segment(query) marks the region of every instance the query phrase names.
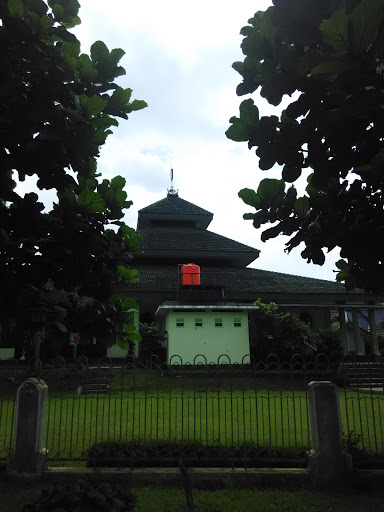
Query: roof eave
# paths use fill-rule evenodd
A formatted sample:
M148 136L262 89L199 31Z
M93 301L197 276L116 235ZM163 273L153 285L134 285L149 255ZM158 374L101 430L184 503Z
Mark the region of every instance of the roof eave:
M163 304L158 307L156 311L156 315L166 314L168 312L174 309L183 309L187 310L194 309L198 310L209 309L216 309L232 311L235 310L241 310L254 311L259 309L259 306L252 305L248 304L225 304L221 303L211 304L200 304L196 305L186 304L173 303L171 304Z
M195 260L194 263L198 264L199 260L204 261L223 261L228 262L235 266L246 267L258 258L260 253L260 250L246 251L242 253L232 251L220 251L188 250L178 250L176 256L174 250L166 248L164 249L143 249L141 253L139 253L134 256L136 260L149 260L159 258L163 259L167 258L176 259L181 263L188 260L188 262Z

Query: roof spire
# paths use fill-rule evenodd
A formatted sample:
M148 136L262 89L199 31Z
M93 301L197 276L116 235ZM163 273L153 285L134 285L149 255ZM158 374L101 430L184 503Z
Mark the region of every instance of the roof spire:
M170 176L171 180L171 185L170 189L167 190L167 195L170 196L178 196L178 190L175 189L173 185L173 179L174 175L173 173L173 169L171 166ZM172 167L172 159L171 161L171 165Z

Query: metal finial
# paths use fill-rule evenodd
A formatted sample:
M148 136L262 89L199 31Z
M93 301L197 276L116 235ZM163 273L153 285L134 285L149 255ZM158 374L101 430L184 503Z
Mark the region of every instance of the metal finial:
M171 185L170 189L167 190L168 195L178 196L178 190L175 189L173 185L173 179L174 177L173 168L171 168L170 175L171 181Z

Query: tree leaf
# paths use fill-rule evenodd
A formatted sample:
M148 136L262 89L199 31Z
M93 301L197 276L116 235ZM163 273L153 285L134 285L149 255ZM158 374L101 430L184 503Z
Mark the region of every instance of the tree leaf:
M88 189L84 189L78 196L78 202L79 206L86 207L87 211L96 213L105 211L104 203L99 193L92 191Z
M105 100L100 97L96 95L90 96L83 94L79 96L79 98L81 107L85 109L85 110L89 116L95 116L99 114L103 111L107 104Z
M119 335L116 337L116 341L118 345L121 349L128 349L129 347L129 342L124 335Z
M126 183L126 182L125 178L122 177L118 175L119 176L115 176L110 182L110 185L111 189L116 190L121 190L125 187Z
M281 226L279 225L277 225L262 232L261 239L264 243L265 242L270 239L273 238L277 237L281 232Z
M225 133L228 138L237 142L246 141L250 138L255 128L258 124L259 120L259 110L254 104L253 99L249 99L243 101L240 105L240 118L233 117L229 120L232 124Z
M285 181L281 180L266 178L260 181L260 183L257 190L257 194L260 199L259 206L263 208L277 207L281 202L284 196L285 188Z
M302 219L306 216L309 210L309 201L307 196L304 196L299 198L295 201L294 208L294 209L299 218Z
M139 279L135 279L135 276L137 276L139 272L135 269L126 269L128 268L121 266L123 265L119 265L117 268L118 273L124 281L125 282L139 282Z
M133 100L129 105L130 111L135 111L140 110L147 107L149 105L143 100Z
M142 340L141 335L137 332L131 332L124 335L129 339L129 340L139 342Z
M241 62L237 61L232 64L232 68L240 74L242 74L243 68L243 62Z
M96 41L90 48L92 61L96 63L101 62L104 60L108 59L109 55L109 51L107 47L104 42L100 41Z
M240 119L236 119L233 123L227 130L225 134L227 138L236 142L243 142L248 141L250 137L250 133L249 126L243 123Z
M51 15L44 15L40 17L40 25L43 32L48 30L52 25L53 23L53 19Z
M247 204L256 208L258 207L260 200L259 196L258 196L254 190L246 188L244 188L238 192L238 196Z
M61 306L57 305L56 306L55 304L54 309L60 312L67 312L67 309Z
M4 228L0 228L0 233L6 241L7 241L11 240L9 239L9 235L8 234Z
M70 18L66 18L66 21L64 21L63 20L62 25L67 28L72 28L80 24L81 23L81 19L77 16Z
M124 50L120 48L116 48L111 51L109 55L110 60L112 61L114 65L117 65L118 63L125 54L125 52Z
M16 17L20 18L23 16L24 12L24 8L23 1L21 0L8 0L8 8L10 15Z
M324 42L340 53L346 53L349 47L348 42L348 27L350 16L345 14L341 11L335 11L330 18L321 22L320 29L322 36Z
M369 48L369 47L376 39L379 27L383 17L383 8L384 4L382 0L361 0L359 2L351 14L349 26L349 39L351 48L353 48L355 54L360 54Z
M54 323L58 329L62 332L67 333L68 331L64 324L59 321L54 321Z
M117 296L113 296L111 300L112 303L120 308L125 311L129 311L136 306L136 301L133 299L129 299L131 298L121 295Z
M259 168L264 171L271 169L276 163L276 154L273 148L269 147L269 145L260 146L262 145L260 145L257 151L256 152L259 157Z
M259 118L259 111L257 107L252 99L248 99L243 101L240 105L240 119L246 124L253 126L258 124Z
M94 80L97 76L97 72L92 66L92 62L89 56L85 54L81 54L79 57L79 61L80 65L79 67L79 71L81 75L84 80Z
M310 72L312 76L332 74L339 73L343 72L350 68L350 65L343 61L335 59L329 61L323 62L314 67Z
M261 225L270 221L270 212L265 210L260 210L253 215L253 226L257 229L258 229L262 226Z
M336 275L336 281L339 283L341 283L345 281L348 276L348 274L340 271Z
M348 273L350 269L348 264L346 260L341 259L336 262L336 267L342 271L343 272L347 274Z
M62 6L56 3L55 3L52 9L52 11L54 15L56 21L63 21L65 17L65 12Z
M297 180L301 175L301 168L287 165L285 165L282 172L282 177L284 181L291 183Z
M120 112L125 110L130 100L132 92L132 89L126 88L128 89L123 89L122 87L118 87L113 93L108 103L108 112L115 116L114 112L120 113Z
M48 9L47 5L46 4L43 0L28 0L26 5L30 12L34 12L35 13L39 16L41 17L45 15L47 13Z
M317 248L312 248L311 253L311 258L314 264L321 265L323 265L325 261L325 257L323 252L321 248L319 247L315 247Z

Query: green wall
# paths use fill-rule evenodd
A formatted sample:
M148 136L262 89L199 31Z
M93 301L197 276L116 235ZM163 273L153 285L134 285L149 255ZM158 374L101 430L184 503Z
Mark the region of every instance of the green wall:
M219 363L229 363L228 358L233 363L249 363L249 357L243 360L243 356L249 356L249 348L248 313L240 311L222 312L207 310L182 312L171 310L165 316L165 328L168 333L167 363L184 363L204 362L204 358L200 357L196 358L199 354L205 355L208 363L217 363L220 356L224 354L228 357L221 357ZM239 319L240 326L234 326L234 319ZM198 319L202 319L202 326L195 325ZM220 318L223 326L215 326Z

